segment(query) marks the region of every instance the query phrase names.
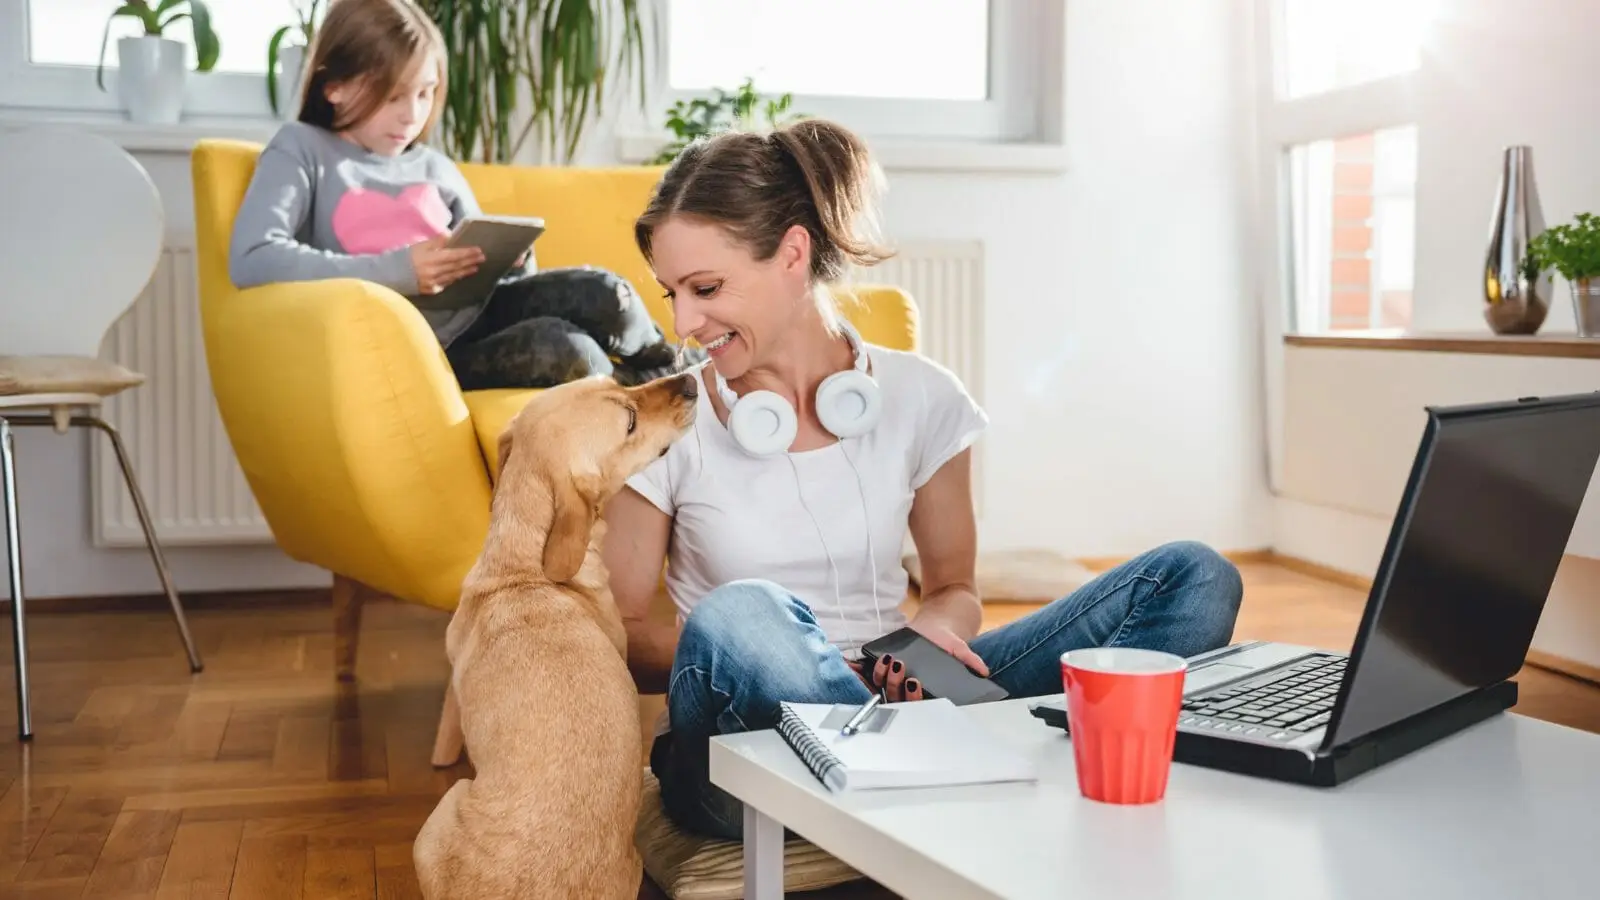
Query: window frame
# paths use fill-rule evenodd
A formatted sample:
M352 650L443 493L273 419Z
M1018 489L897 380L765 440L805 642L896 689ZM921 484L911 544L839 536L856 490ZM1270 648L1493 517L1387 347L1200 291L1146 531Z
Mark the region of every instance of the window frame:
M1284 369L1284 340L1288 334L1316 330L1294 320L1296 274L1290 267L1294 249L1294 182L1290 156L1294 146L1399 126L1419 126L1418 84L1425 61L1414 69L1378 79L1291 98L1286 94L1287 51L1280 0L1250 0L1247 27L1250 53L1251 151L1255 280L1263 357L1264 397L1270 491L1281 496L1283 478L1285 398ZM1419 128L1418 167L1425 162Z
M0 109L46 113L74 113L121 118L122 111L116 90L117 68L114 61L115 46L108 46L104 92L96 85L94 67L32 62L29 58L29 0L0 0ZM198 73L191 70L186 77L184 121L207 120L256 123L276 121L267 98L265 73L218 72ZM94 22L97 33L105 26L104 18Z
M792 110L837 121L869 138L895 141L962 142L986 145L1059 142L1050 105L1059 105L1061 73L1061 40L1052 34L1060 20L1060 0L989 0L989 97L984 100L945 100L794 94ZM673 103L705 96L703 91L673 89L665 59L657 70L644 115L653 134ZM656 10L663 56L669 52L673 0L666 0ZM776 93L757 82L756 89L764 93ZM928 122L939 122L945 127L929 130Z

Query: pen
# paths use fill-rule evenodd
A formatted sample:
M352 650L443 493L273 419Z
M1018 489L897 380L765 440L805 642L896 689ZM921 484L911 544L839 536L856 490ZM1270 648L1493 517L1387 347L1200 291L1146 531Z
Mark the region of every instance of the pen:
M870 714L883 699L883 695L881 691L872 696L845 724L840 730L840 734L846 736L855 734Z

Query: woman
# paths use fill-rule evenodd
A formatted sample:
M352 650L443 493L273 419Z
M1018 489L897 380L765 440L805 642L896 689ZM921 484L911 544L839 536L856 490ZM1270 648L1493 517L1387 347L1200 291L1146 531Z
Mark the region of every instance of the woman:
M836 124L808 119L768 135L730 133L690 145L671 165L636 227L636 239L673 305L676 332L708 349L696 425L609 504L605 558L628 629L629 663L642 692L667 693L668 711L650 756L667 812L682 828L731 839L742 834L741 804L707 782L708 740L715 734L773 727L779 701L860 704L882 684L890 701L922 699L916 673L890 658L865 672L859 664L861 644L907 623L898 606L908 579L898 553L908 531L923 561L923 602L908 624L1017 697L1060 693L1059 655L1091 645L1138 646L1191 655L1229 641L1243 588L1236 568L1205 546L1178 542L1150 551L1025 618L980 635L981 606L973 584L976 548L969 448L987 420L953 373L918 355L858 344L827 289L854 263L872 264L887 255L860 228L872 220L879 177L861 140ZM664 564L682 630L645 618Z

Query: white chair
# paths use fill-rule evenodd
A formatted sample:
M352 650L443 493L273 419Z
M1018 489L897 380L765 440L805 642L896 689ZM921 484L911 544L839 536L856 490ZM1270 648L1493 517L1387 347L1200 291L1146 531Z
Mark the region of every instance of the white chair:
M72 426L95 428L109 436L194 673L203 669L181 603L160 548L145 501L118 431L98 414L104 399L142 383L143 376L98 358L104 336L139 296L153 275L163 243L165 221L159 193L141 165L117 145L96 135L61 128L0 130L0 167L5 183L5 210L0 215L0 472L13 625L20 738L32 737L14 430L18 426L51 426L62 435Z

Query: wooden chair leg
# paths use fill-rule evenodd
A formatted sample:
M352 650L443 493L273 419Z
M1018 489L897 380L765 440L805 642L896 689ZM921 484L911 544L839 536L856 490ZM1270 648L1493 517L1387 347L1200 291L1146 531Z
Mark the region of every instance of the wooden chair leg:
M333 578L332 594L335 646L335 668L338 681L355 681L355 670L362 606L368 590L357 581L335 574Z
M460 758L463 750L464 740L458 705L452 687L447 685L435 740L431 761L433 766L442 768L455 764Z

